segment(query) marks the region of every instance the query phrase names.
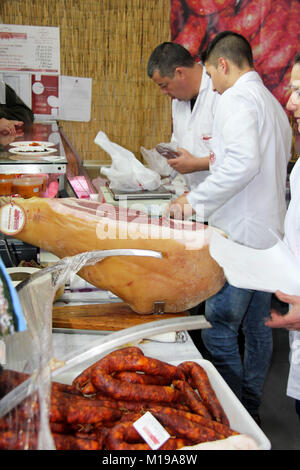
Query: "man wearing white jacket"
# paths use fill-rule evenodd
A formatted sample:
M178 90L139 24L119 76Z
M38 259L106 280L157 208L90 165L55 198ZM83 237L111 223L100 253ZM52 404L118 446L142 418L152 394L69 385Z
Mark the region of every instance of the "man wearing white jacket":
M209 173L209 158L210 148L206 139L211 136L214 115L217 102L219 98L218 93L213 91L210 79L201 63L195 62L188 50L178 44L170 42L164 42L155 48L149 59L147 69L148 75L160 88L162 93L172 98L172 131L171 142L175 145L180 156L175 159L168 160L169 165L176 171L182 174L189 189L196 188L199 183L204 180Z
M291 149L291 130L287 116L280 104L267 89L254 69L251 47L247 40L240 35L226 31L218 34L209 45L203 57L207 73L211 77L214 89L221 95L218 103L214 120L211 146L215 157L210 162L210 175L195 189L171 203L168 211L178 213L178 206L187 213L186 204L195 211L200 206L210 224L224 231L230 239L250 247L260 249L269 248L277 242L274 233L282 237L286 205L285 199L287 167ZM235 288L226 283L219 293L206 301L205 315L213 327L202 331L202 338L213 362L221 374L255 419L259 420L258 412L264 383L272 355L272 331L265 326L264 320L270 314L271 294L257 291ZM245 338L244 356L242 361L239 351L238 336L241 327Z

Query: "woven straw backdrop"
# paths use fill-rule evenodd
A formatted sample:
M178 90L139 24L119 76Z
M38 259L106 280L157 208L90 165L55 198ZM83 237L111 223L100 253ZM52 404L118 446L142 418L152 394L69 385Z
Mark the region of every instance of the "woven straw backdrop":
M85 163L111 162L110 157L93 142L98 130L105 132L111 140L133 152L140 159L140 145L152 149L157 143L169 141L171 131L171 108L169 99L161 94L158 88L147 76L146 69L148 58L154 48L160 43L170 39L170 0L1 0L0 5L0 17L3 23L39 26L55 26L60 28L61 75L92 78L92 105L90 122L76 122L60 121L62 127Z

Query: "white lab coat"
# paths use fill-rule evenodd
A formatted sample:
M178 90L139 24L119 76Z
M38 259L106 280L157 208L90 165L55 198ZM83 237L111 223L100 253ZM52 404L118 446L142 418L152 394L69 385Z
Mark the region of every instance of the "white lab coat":
M212 148L215 154L215 161L210 164L211 175L187 195L188 201L194 209L204 209L204 219L208 218L209 224L223 230L232 240L250 247L266 249L273 245L276 241L270 229L282 237L286 207L286 186L287 164L290 158L292 132L285 112L280 104L263 84L262 80L254 70L241 76L236 83L222 94L217 107L213 128Z
M299 260L300 264L300 158L295 165L290 176L291 199L286 216L285 223L285 241L291 250ZM287 388L287 395L299 400L300 400L300 331L290 331L289 335L290 343L290 369Z
M213 91L211 80L207 74L204 66L199 92L192 111L191 110L190 101L180 101L176 99L172 99L172 111L173 129L171 142L185 149L198 158L209 156L209 148L203 140L202 136L206 134L212 135L213 119L217 103L220 97L218 93ZM193 189L209 175L209 171L199 171L183 175L188 188Z

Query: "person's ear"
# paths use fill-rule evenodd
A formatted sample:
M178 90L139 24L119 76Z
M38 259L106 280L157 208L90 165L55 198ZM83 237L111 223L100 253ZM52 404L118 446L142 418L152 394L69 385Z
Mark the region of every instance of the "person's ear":
M177 67L175 70L174 74L174 78L176 78L180 79L185 78L186 72L185 74L185 69L182 67Z
M218 67L225 75L228 72L229 68L229 67L228 63L226 59L222 57L219 57L218 62Z

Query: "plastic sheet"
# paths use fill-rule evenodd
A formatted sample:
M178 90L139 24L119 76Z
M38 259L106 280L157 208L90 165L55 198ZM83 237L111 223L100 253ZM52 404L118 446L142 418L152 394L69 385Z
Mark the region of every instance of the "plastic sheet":
M163 177L172 176L170 177L175 177L178 172L174 171L168 163L168 161L162 154L158 152L156 148L148 149L141 146L140 150L143 157L149 166L149 168L159 173ZM170 149L177 150L171 147L171 144L159 144L165 146L170 145Z
M49 423L49 413L52 402L53 386L57 377L62 374L84 364L84 361L92 360L117 347L151 334L156 335L176 330L189 329L197 329L203 325L208 328L207 323L202 316L189 317L151 322L145 325L140 325L102 337L65 357L59 358L53 358L52 329L52 303L57 291L69 277L80 270L84 265L96 263L108 256L150 256L161 257L160 253L149 250L111 250L88 252L72 257L64 258L52 266L41 270L28 278L17 286L17 290L27 324L28 329L5 338L7 354L7 360L4 368L0 376L0 449L15 450L23 450L27 449L42 450L62 449L63 434L57 437Z
M47 450L55 448L52 435L49 426L49 413L52 369L60 365L53 361L52 340L52 303L58 289L62 286L72 273L78 272L83 266L101 261L104 257L118 255L126 255L161 256L157 253L145 250L107 250L105 251L88 252L72 257L64 258L51 267L43 269L28 278L17 286L18 295L27 324L27 330L19 331L12 335L5 336L6 362L0 376L0 430L2 434L2 445L0 437L0 448L11 449L32 449Z

